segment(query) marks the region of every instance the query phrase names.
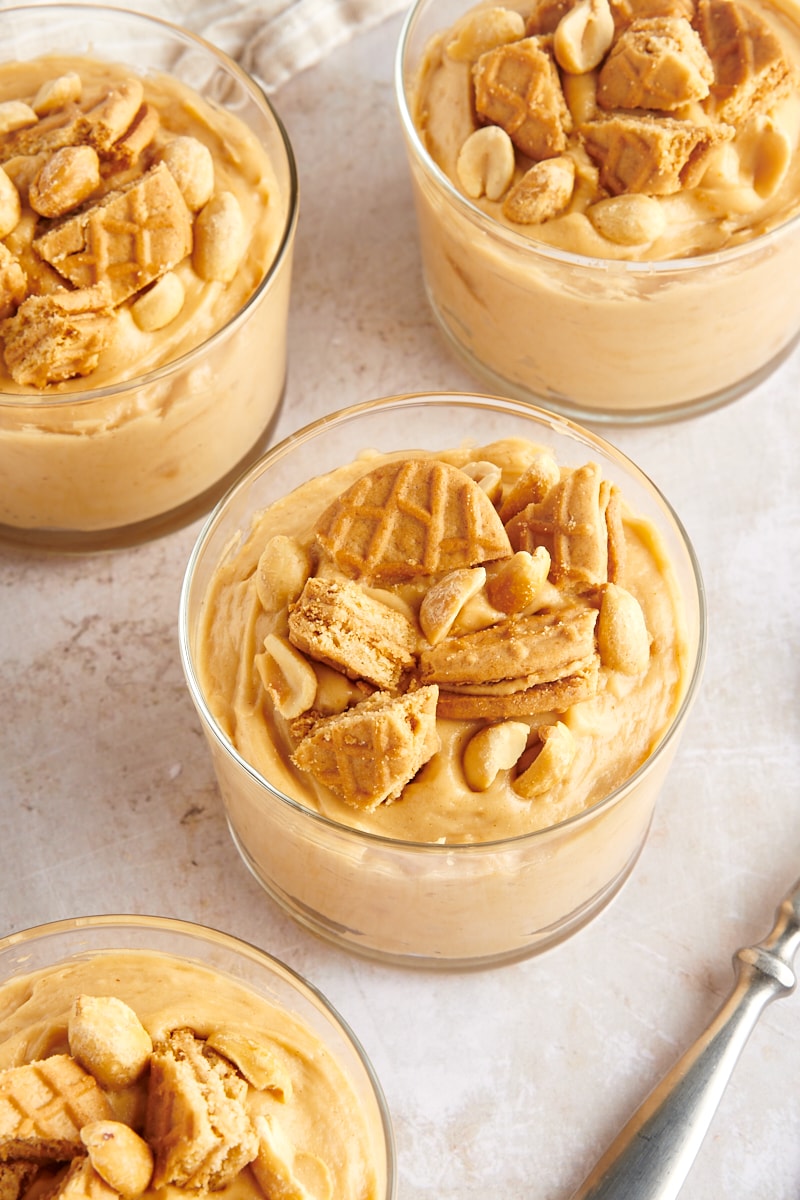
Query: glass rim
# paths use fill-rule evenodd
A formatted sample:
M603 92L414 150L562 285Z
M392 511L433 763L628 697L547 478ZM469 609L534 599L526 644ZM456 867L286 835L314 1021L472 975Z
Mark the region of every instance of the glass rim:
M410 47L409 43L422 11L432 0L414 0L403 20L395 53L393 75L395 96L403 132L417 162L458 211L486 234L523 254L591 272L641 276L657 276L672 273L684 274L724 266L741 258L762 252L800 226L800 211L788 217L776 227L738 244L715 251L680 258L643 260L633 260L595 257L561 249L517 232L483 211L457 188L428 152L418 132L408 101L406 62Z
M494 853L530 842L542 842L595 820L600 814L620 803L655 766L682 729L699 689L707 651L707 605L705 587L697 554L680 518L656 484L625 454L601 436L566 417L522 401L475 392L416 392L378 398L349 406L310 422L275 444L233 484L206 519L193 546L182 580L179 601L178 626L179 654L191 698L222 751L274 799L311 823L378 848L442 857ZM387 408L450 407L455 403L474 408L485 407L535 419L553 430L596 447L630 473L663 509L663 515L670 519L686 554L694 586L697 609L697 643L691 670L678 706L659 742L631 776L594 804L554 824L509 837L485 841L435 843L396 838L342 824L281 791L245 760L224 734L206 702L195 667L189 628L189 615L195 569L230 504L278 460L334 425L342 425L362 415Z
M0 954L15 947L23 947L30 942L78 932L87 929L108 930L119 929L156 930L161 933L172 934L221 948L243 957L274 974L313 1006L319 1007L341 1033L354 1052L365 1074L376 1104L384 1146L386 1177L385 1200L394 1200L397 1184L397 1154L391 1115L386 1097L375 1069L362 1043L348 1022L336 1007L318 987L278 957L247 940L214 927L184 919L150 914L108 913L57 919L32 926L0 937ZM187 958L179 951L155 951L178 958ZM101 954L112 947L102 947L95 951L88 948L86 952ZM225 969L200 962L212 970ZM0 975L0 987L7 980ZM244 986L248 986L248 980L239 980Z
M262 85L225 52L202 36L166 19L123 6L75 2L55 3L50 0L34 0L30 3L0 8L0 24L5 17L49 9L58 14L103 14L130 19L144 26L160 27L167 34L181 38L215 58L243 87L255 104L273 123L285 156L289 180L285 221L275 253L261 281L242 306L219 328L198 344L177 357L146 372L100 387L50 393L35 391L15 393L0 391L0 409L19 410L87 406L104 399L115 398L128 391L152 385L171 375L190 368L195 360L204 355L215 345L234 333L269 289L287 257L298 221L299 207L299 178L295 154L285 126Z

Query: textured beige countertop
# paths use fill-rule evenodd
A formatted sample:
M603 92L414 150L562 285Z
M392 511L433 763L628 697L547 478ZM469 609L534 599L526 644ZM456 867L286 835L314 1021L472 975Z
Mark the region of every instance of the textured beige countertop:
M627 1114L710 1019L732 983L731 954L768 933L780 896L800 873L800 485L800 354L795 353L769 381L716 413L673 425L600 431L638 462L670 499L696 545L708 592L710 642L704 683L658 809L651 837L631 878L608 909L564 945L523 963L474 973L412 972L361 961L322 943L290 921L268 900L240 862L227 832L208 754L182 676L177 647L177 606L182 574L200 523L138 548L90 558L42 557L0 550L0 933L86 912L151 912L204 922L255 942L315 982L352 1026L378 1070L393 1118L399 1158L399 1200L566 1200ZM276 437L344 404L408 390L470 390L476 383L448 355L426 307L390 72L400 18L390 18L280 88L273 98L296 148L302 193L290 335L290 376ZM800 1193L800 995L769 1006L751 1037L681 1196L687 1200L796 1200Z

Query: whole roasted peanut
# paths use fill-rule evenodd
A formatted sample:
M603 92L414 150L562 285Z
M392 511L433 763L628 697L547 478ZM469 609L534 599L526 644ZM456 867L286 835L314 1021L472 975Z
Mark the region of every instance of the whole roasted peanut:
M153 332L166 326L176 317L183 307L185 296L185 290L180 277L173 272L167 272L148 290L136 299L131 306L131 312L138 327L146 332Z
M493 503L500 497L502 489L502 472L499 466L491 462L474 461L465 465L462 470L479 485Z
M213 158L208 147L197 138L190 136L179 136L169 141L162 151L160 157L172 174L190 211L197 212L211 199L214 189L214 167Z
M598 648L602 664L612 670L619 671L627 675L637 675L646 670L649 661L650 639L641 605L631 593L617 584L609 583L604 588L596 630Z
M19 192L9 176L4 169L0 166L0 238L4 238L15 229L20 219L22 210Z
M540 502L560 479L560 471L554 457L548 451L536 453L525 470L504 496L499 512L502 521L506 523L530 504Z
M20 264L11 251L4 243L0 242L0 319L4 319L13 315L26 296L27 290L27 277Z
M553 50L557 62L564 71L577 75L582 75L594 69L601 61L612 44L615 31L614 19L608 0L580 0L562 17L554 33Z
M240 205L235 195L229 192L219 192L198 213L194 226L194 245L192 261L196 273L206 282L215 281L226 283L232 280L243 256L247 242L247 234Z
M666 229L666 218L664 210L658 200L651 196L636 193L605 198L592 205L586 213L596 230L610 241L623 245L639 245L655 241Z
M514 766L525 749L530 730L526 723L509 720L481 728L467 743L462 760L462 765L466 782L473 791L484 791L489 788L501 770L507 770Z
M30 105L22 101L16 100L0 101L0 136L26 126L34 124L38 121L37 114Z
M31 207L40 215L50 218L58 217L77 207L100 186L99 158L94 148L87 145L63 147L55 152L46 162L30 186L28 199Z
M69 72L53 79L45 81L39 88L32 102L31 106L35 114L42 116L58 110L70 103L74 103L80 100L82 92L82 82L80 76L75 72Z
M489 601L497 610L510 615L522 612L534 603L548 577L551 564L550 554L544 546L538 546L532 554L523 550L516 552L511 559L501 564L495 573L487 581L486 590Z
M509 221L520 224L539 224L561 213L567 206L572 196L575 179L575 162L565 154L535 163L521 178L508 193L503 204L503 213Z
M206 1039L206 1044L232 1062L248 1082L258 1090L274 1091L283 1101L291 1098L293 1087L290 1075L284 1064L279 1061L274 1050L262 1042L235 1031L222 1029L212 1031Z
M517 40L525 35L525 21L519 12L500 6L482 9L469 15L459 23L452 38L445 46L445 52L452 60L460 62L473 62L482 54L502 44Z
M129 78L110 90L86 115L89 141L99 149L107 150L125 133L133 121L142 103L144 92L142 81L135 78Z
M505 130L496 125L487 125L471 133L462 146L457 159L456 168L460 184L467 195L475 199L485 194L489 200L496 200L504 195L512 181L515 167L515 156L513 143Z
M530 766L515 779L513 786L515 791L527 799L532 799L557 785L565 776L574 759L577 749L574 737L569 728L561 721L553 725L540 727L537 732L542 745L541 750Z
M283 717L290 720L309 710L314 703L317 687L317 679L313 668L301 652L286 638L270 633L264 640L266 656L258 661L260 675L266 689L272 698L276 708Z
M3 163L3 169L16 188L22 200L27 201L30 187L49 158L45 152L33 155L19 155L7 160Z
M595 72L587 72L583 74L572 74L565 72L562 77L562 90L568 107L575 124L579 126L592 119L597 111L597 77Z
M68 1038L70 1053L102 1086L113 1090L123 1088L136 1081L146 1068L152 1052L152 1040L132 1008L116 997L80 995L74 1000L68 1022Z
M419 611L419 622L422 630L431 645L436 645L448 634L464 605L481 590L486 580L486 570L482 565L474 568L462 568L454 570L429 588L422 600Z
M794 152L788 133L770 118L762 118L755 124L758 132L753 165L753 187L760 199L767 199L775 193L785 178Z
M259 559L255 575L255 586L260 603L266 612L276 612L294 602L300 596L311 569L311 562L307 549L296 539L287 535L275 534L266 544Z
M80 1138L87 1150L89 1159L94 1169L106 1183L126 1199L139 1196L147 1190L153 1173L154 1161L152 1152L148 1143L126 1124L113 1120L98 1120L88 1122L80 1128Z

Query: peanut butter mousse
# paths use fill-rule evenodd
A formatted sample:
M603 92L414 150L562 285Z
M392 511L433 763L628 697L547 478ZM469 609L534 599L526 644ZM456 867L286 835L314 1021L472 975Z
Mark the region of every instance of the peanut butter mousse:
M415 116L429 154L461 191L495 219L548 244L587 257L672 260L715 251L747 241L784 222L800 208L800 95L797 88L800 59L800 25L790 9L756 0L540 0L536 3L478 7L432 41L418 83Z
M618 487L591 461L575 466L558 465L551 451L519 437L436 453L361 454L355 461L307 482L260 514L237 552L217 568L206 599L196 653L201 688L212 714L243 759L280 791L346 826L405 841L456 844L494 841L545 828L590 808L631 776L653 751L676 713L687 680L682 604L657 532L628 509ZM250 813L247 836L254 858L259 837ZM237 796L225 794L236 826Z
M0 392L7 397L0 412L0 444L7 468L0 504L0 525L90 529L145 520L193 498L234 468L261 434L277 404L283 386L288 279L248 323L191 369L138 389L124 384L176 361L231 322L257 290L285 239L290 209L264 145L245 122L165 73L138 76L128 67L87 57L56 55L0 65ZM68 398L94 389L105 389L94 407Z
M478 6L436 26L436 0L418 0L419 50L407 50L402 104L407 106L406 131L427 289L437 318L470 365L489 379L493 390L544 402L568 415L640 420L705 411L751 387L788 352L800 332L800 301L785 286L800 271L800 232L794 219L800 207L800 16L783 0L536 0Z
M112 951L15 979L0 986L0 1186L4 1200L47 1195L62 1200L131 1200L139 1195L202 1198L210 1193L237 1200L378 1200L379 1194L363 1121L343 1071L315 1035L296 1018L230 978L184 960L138 951Z

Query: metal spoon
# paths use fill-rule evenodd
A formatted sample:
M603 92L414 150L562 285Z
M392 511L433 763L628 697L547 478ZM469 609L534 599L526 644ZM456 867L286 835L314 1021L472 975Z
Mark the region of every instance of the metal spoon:
M772 1000L792 993L797 981L792 965L800 943L800 879L777 909L774 927L764 941L735 953L736 985L705 1031L655 1088L617 1136L571 1200L673 1200L680 1191L723 1094L734 1067L762 1011Z

